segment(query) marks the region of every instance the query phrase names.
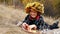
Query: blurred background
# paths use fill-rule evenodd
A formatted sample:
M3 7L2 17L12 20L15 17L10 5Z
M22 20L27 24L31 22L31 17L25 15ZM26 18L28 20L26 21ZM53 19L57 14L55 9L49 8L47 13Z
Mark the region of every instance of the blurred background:
M46 16L50 16L58 18L60 17L60 0L0 0L0 4L2 4L10 6L15 6L15 8L24 8L25 7L27 3L32 2L36 2L34 1L38 2L43 3L45 7L45 14Z
M29 34L25 32L23 31L22 31L20 27L16 27L16 25L15 27L16 23L20 22L18 21L22 22L27 14L24 12L24 7L25 7L27 3L34 2L39 2L44 4L44 9L45 13L43 15L44 21L51 25L52 24L57 20L59 20L59 22L58 26L60 27L60 0L0 0L0 34L26 34L24 33ZM60 31L60 29L57 30ZM53 29L52 31L54 31Z

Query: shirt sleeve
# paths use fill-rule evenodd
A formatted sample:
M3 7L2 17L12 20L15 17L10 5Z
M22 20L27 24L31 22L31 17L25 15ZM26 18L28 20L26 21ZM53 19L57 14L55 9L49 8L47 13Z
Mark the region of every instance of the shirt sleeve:
M23 23L26 22L24 23L28 23L29 15L27 15L23 21Z

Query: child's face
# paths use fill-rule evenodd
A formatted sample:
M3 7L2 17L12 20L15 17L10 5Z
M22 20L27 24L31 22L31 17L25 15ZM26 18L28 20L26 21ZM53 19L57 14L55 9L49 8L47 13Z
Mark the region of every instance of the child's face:
M33 18L35 18L37 16L37 12L35 10L31 10L30 12L30 16Z

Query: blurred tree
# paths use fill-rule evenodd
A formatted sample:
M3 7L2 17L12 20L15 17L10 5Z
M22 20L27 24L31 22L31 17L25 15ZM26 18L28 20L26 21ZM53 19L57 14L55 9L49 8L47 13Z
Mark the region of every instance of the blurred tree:
M4 1L5 0L0 0L0 3L3 3Z
M55 0L51 2L53 2L52 5L53 3L53 7L55 11L55 16L60 17L60 0Z
M45 15L50 16L54 16L54 11L52 3L50 0L45 0L44 7L45 5Z

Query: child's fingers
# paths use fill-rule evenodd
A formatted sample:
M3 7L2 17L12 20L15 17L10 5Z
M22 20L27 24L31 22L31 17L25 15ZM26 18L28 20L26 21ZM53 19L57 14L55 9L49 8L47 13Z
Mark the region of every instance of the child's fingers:
M22 26L25 26L26 23L23 23Z
M29 27L32 29L37 29L36 25L30 25Z

